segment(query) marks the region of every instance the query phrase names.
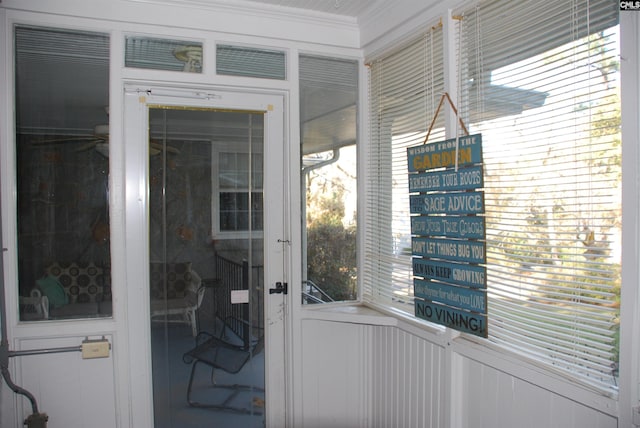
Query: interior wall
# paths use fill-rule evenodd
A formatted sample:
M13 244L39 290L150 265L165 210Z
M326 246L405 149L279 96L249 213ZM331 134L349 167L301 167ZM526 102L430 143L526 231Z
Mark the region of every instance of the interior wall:
M303 375L302 420L294 426L309 427L355 427L440 428L444 427L505 428L509 427L554 428L614 428L619 426L614 408L606 412L520 377L487 363L466 355L470 345L459 339L456 348L463 353L447 348L451 345L437 336L430 340L406 323L391 326L351 323L339 323L325 320L309 319L303 321Z

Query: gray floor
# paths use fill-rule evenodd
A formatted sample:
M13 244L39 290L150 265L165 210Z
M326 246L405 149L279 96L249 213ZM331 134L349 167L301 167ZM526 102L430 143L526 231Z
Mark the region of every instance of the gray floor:
M183 361L183 354L195 346L195 341L188 326L181 324L172 324L152 323L152 334L154 409L155 428L228 427L264 427L264 415L240 414L221 410L190 407L187 402L187 387L192 366ZM215 375L217 384L248 384L264 388L264 353L260 353L245 365L241 371L234 375L217 370ZM204 403L221 403L229 392L211 387L211 369L203 364L198 364L194 378L192 400ZM249 408L259 413L264 411L264 393L258 390L240 393L231 403L235 406Z

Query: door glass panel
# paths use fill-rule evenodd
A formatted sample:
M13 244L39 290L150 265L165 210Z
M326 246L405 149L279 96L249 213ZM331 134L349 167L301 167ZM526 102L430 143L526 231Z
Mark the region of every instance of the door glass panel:
M15 28L15 67L18 254L20 314L21 321L53 319L106 317L112 315L110 272L110 239L108 194L109 154L108 145L109 35L90 32L20 26Z
M262 189L264 118L262 113L155 107L149 110L149 215L150 297L155 427L264 426L265 395L264 390L263 230Z

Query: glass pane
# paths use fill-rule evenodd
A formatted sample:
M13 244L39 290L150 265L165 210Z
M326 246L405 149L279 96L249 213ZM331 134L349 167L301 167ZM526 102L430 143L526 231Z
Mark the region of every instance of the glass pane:
M128 67L174 71L178 71L198 73L202 73L202 67L203 47L202 43L198 42L179 40L169 40L137 36L126 36L125 55L125 66Z
M286 80L286 54L281 51L226 45L217 45L216 50L217 53L216 60L217 73L223 75L238 76Z
M108 190L109 161L108 148L109 36L104 34L45 28L15 27L16 69L16 133L18 249L20 320L83 318L111 316L110 247Z
M357 296L356 243L357 184L356 153L357 80L358 72L357 62L337 59L308 56L300 56L300 101L303 186L306 194L306 203L303 209L306 221L303 225L306 244L303 249L303 303L323 303L331 301L355 300Z
M249 187L251 175L263 169L263 165L251 162L262 158L251 154L262 151L263 132L251 132L253 125L262 130L262 114L202 110L151 108L150 113L151 138L156 149L149 158L150 232L150 291L155 421L155 427L184 427L223 426L263 427L265 402L264 388L263 319L263 248L261 231L253 232L248 219L262 226L262 190ZM244 232L233 239L221 239L212 227L213 218L220 218L221 229ZM223 187L232 187L233 191L220 192ZM229 178L242 177L239 184ZM242 135L229 139L230 132ZM233 399L224 400L237 392Z

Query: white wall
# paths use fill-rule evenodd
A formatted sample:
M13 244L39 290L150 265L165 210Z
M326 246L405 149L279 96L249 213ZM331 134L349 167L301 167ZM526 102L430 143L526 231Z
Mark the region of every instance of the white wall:
M506 428L514 427L549 428L614 428L619 426L616 403L580 389L569 388L560 380L517 361L491 354L463 338L448 338L441 334L428 332L413 324L395 318L372 320L356 314L351 320L328 312L302 321L303 345L301 415L294 427L383 427L406 428L423 427L434 428L443 427ZM328 321L331 317L342 321Z

